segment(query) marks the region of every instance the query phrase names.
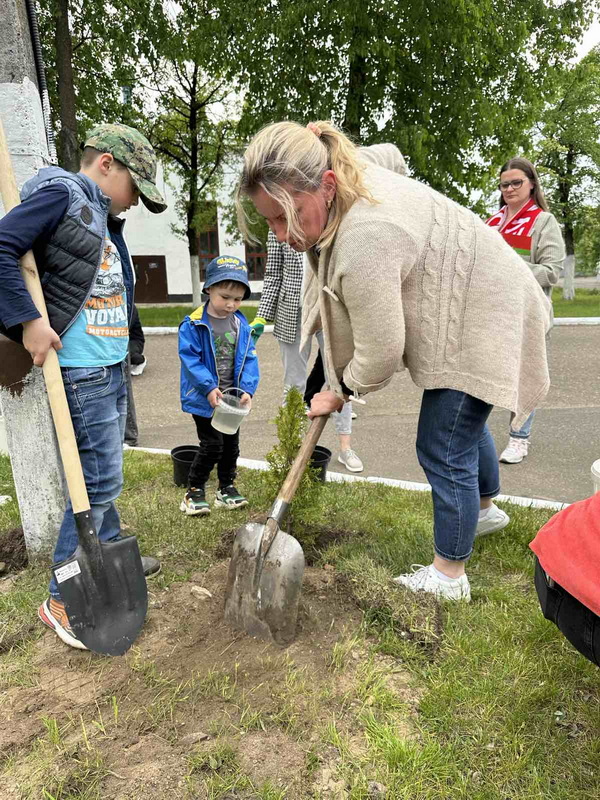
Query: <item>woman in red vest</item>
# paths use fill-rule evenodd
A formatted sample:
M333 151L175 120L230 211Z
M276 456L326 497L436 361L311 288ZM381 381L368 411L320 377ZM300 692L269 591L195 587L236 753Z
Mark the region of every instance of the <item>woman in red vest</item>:
M528 264L545 294L550 298L553 286L557 283L565 256L565 249L559 224L548 208L535 167L526 158L513 158L504 164L500 172L500 210L486 221L487 226L496 227L505 240ZM528 452L529 439L535 410L519 430L510 430L509 443L500 456L500 461L512 464L521 462Z

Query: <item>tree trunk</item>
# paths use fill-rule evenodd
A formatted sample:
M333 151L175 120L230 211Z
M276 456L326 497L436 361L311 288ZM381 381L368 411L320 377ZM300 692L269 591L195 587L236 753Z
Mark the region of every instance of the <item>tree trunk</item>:
M349 69L348 91L343 127L346 132L357 141L360 141L362 116L365 102L365 90L367 78L366 69L366 58L358 52L353 52L350 58ZM362 41L360 29L355 27L352 43L355 47Z
M60 118L60 132L57 137L58 153L58 159L61 166L68 171L75 172L79 171L79 151L78 146L75 93L73 77L73 55L71 34L69 26L69 13L68 0L55 0L54 12L55 32L56 64L57 68Z
M566 252L566 258L563 267L563 300L575 300L575 295L574 281L575 269L574 240L573 225L573 215L570 206L570 193L575 162L575 155L573 148L569 148L566 155L565 173L559 183L559 194L564 216L564 236Z
M198 87L199 67L195 64L191 83L189 116L190 148L190 181L187 208L187 233L192 281L193 299L195 307L201 306L202 300L200 274L198 234L194 227L194 223L198 209L198 174L199 162L198 129L199 124L198 115L198 102L197 93Z
M568 300L575 300L575 288L574 284L576 259L575 258L573 240L573 227L569 224L564 227L564 234L566 250L567 255L563 267L563 299Z

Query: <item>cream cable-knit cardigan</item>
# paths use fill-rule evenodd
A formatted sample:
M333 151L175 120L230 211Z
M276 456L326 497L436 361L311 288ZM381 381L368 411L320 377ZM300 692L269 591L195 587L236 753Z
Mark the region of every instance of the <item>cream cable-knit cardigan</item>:
M452 388L516 412L512 425L517 430L534 408L539 407L550 387L544 338L550 324L550 304L525 261L491 228L472 213L423 184L390 170L401 166L399 150L392 145L378 146L372 159L368 147L361 153L367 163L364 181L378 203L357 201L344 217L331 247L322 249L318 258L311 248L303 301L303 338L323 327L325 338L324 364L330 387L341 395L339 378L360 395L386 387L394 373L407 367L415 384L423 389Z

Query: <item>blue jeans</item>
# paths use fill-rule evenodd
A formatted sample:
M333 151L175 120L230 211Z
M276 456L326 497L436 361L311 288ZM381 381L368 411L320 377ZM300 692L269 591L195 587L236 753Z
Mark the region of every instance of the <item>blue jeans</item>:
M486 423L493 406L462 392L450 389L424 390L418 426L417 441L418 459L432 487L434 518L434 540L436 553L443 558L454 561L465 561L472 552L480 508L480 498L492 498L500 492L498 459L493 439Z
M534 417L536 412L534 409L524 423L520 430L515 431L511 428L510 432L510 436L514 438L524 439L528 439L530 435ZM514 413L511 417L511 422L514 417Z
M127 408L127 393L124 362L109 366L82 368L66 367L61 370L72 419L94 523L100 540L107 541L117 538L120 532L120 519L114 502L121 492L123 483L123 442ZM65 512L54 554L54 564L70 557L76 550L78 539L72 507L69 501ZM53 576L48 590L56 599L60 599L60 592Z

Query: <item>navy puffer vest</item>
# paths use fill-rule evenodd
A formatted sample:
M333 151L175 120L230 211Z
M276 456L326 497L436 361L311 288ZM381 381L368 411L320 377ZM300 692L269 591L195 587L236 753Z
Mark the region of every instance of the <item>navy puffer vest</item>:
M73 174L57 167L41 169L38 174L24 184L20 195L24 199L43 187L56 182L63 183L69 191L69 206L54 234L41 251L36 254L51 327L60 335L64 334L85 304L91 292L103 256L110 198L106 197L94 182L81 173Z

